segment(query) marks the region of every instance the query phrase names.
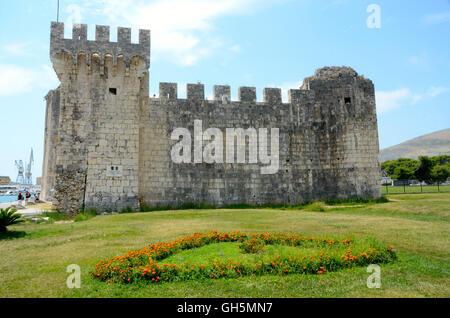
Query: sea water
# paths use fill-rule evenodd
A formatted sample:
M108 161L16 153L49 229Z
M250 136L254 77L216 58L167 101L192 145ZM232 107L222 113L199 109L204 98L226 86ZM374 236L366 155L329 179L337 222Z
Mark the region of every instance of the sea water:
M17 200L17 196L0 196L0 203L7 203L12 202Z

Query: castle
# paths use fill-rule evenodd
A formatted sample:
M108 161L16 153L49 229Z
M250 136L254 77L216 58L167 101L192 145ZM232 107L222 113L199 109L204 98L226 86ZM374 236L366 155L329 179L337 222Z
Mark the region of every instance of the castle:
M374 88L373 83L347 67L324 67L303 81L302 87L288 91L288 103L283 103L280 88L267 88L263 89L263 102L257 102L255 87L238 87L238 102L230 99L230 86L216 85L213 89L213 100L205 99L204 84L187 84L185 100L177 97L177 83L159 83L159 98L149 96L150 30L139 30L139 43L131 43L131 29L118 27L117 42L111 42L109 26L96 26L95 41L87 40L87 25L74 25L72 39L64 39L64 23L52 22L50 54L54 69L61 83L59 87L47 94L45 141L42 186L42 197L52 199L57 208L70 214L84 208L90 208L119 210L126 207L138 208L142 204L153 206L176 206L186 203L202 203L220 206L243 203L258 205L268 203L289 205L319 199L361 197L377 197L381 196L378 154L379 150ZM209 140L208 131L222 131L223 135L215 135L215 146L223 144L227 157L221 162L215 160L219 147L212 151L213 161L201 160ZM183 148L180 153L184 160L173 160L174 147L181 139L173 138L174 131L180 127L192 133L194 137L183 136L183 142L194 145L192 153ZM271 155L277 167L268 173L261 173L261 169L269 164L262 154ZM257 155L249 150L257 142L261 142L261 132L267 132L267 144L260 144ZM234 146L241 147L240 159L234 160ZM225 134L232 128L236 128L232 134ZM198 122L201 130L196 132Z

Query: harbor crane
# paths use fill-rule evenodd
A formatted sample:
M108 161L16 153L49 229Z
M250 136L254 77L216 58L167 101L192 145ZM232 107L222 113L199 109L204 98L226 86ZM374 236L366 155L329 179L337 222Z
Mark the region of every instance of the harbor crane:
M15 160L15 164L17 168L18 172L17 178L16 179L16 183L19 184L24 184L25 180L24 179L24 168L23 161L21 160Z
M31 147L31 152L29 161L26 167L25 176L25 184L32 185L33 183L32 179L32 175L31 168L34 163L33 150Z
M33 184L32 179L32 174L31 169L32 171L32 166L34 163L33 149L31 149L31 152L29 161L26 165L26 169L25 170L24 164L22 160L15 160L15 166L17 167L18 173L16 180L17 185L18 184L25 185L31 185Z

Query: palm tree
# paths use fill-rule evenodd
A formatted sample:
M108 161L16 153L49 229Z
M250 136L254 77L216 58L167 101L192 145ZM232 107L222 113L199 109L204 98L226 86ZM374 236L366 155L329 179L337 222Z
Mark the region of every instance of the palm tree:
M3 233L7 231L7 226L20 223L25 221L21 219L22 215L18 213L16 213L16 209L11 209L11 207L8 207L4 209L0 209L0 232L4 232Z

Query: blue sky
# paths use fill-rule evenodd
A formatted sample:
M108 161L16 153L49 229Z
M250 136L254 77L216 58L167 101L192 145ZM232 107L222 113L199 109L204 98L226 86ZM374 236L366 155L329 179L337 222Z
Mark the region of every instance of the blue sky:
M237 97L237 86L256 86L258 100L262 100L262 88L267 87L281 87L284 93L290 88L297 88L305 77L312 75L315 69L328 65L348 65L374 82L376 90L380 146L384 148L423 134L450 127L450 1L362 0L180 0L152 1L130 0L60 0L60 20L66 24L66 38L71 36L71 23L88 23L88 39L94 39L95 24L112 26L111 35L115 41L117 26L132 27L132 39L137 42L138 28L152 29L152 45L150 75L150 94L157 94L158 83L164 81L179 83L179 96L185 97L184 84L200 81L205 84L206 94L211 95L213 84L231 84L233 98ZM8 175L14 180L16 176L14 159L28 160L30 148L34 149L35 161L32 175L40 177L42 167L45 106L44 97L49 90L59 86L49 58L49 34L50 22L56 20L56 0L3 0L0 18L0 175ZM366 22L371 13L366 10L371 3L378 5L381 13L380 28L369 28Z

